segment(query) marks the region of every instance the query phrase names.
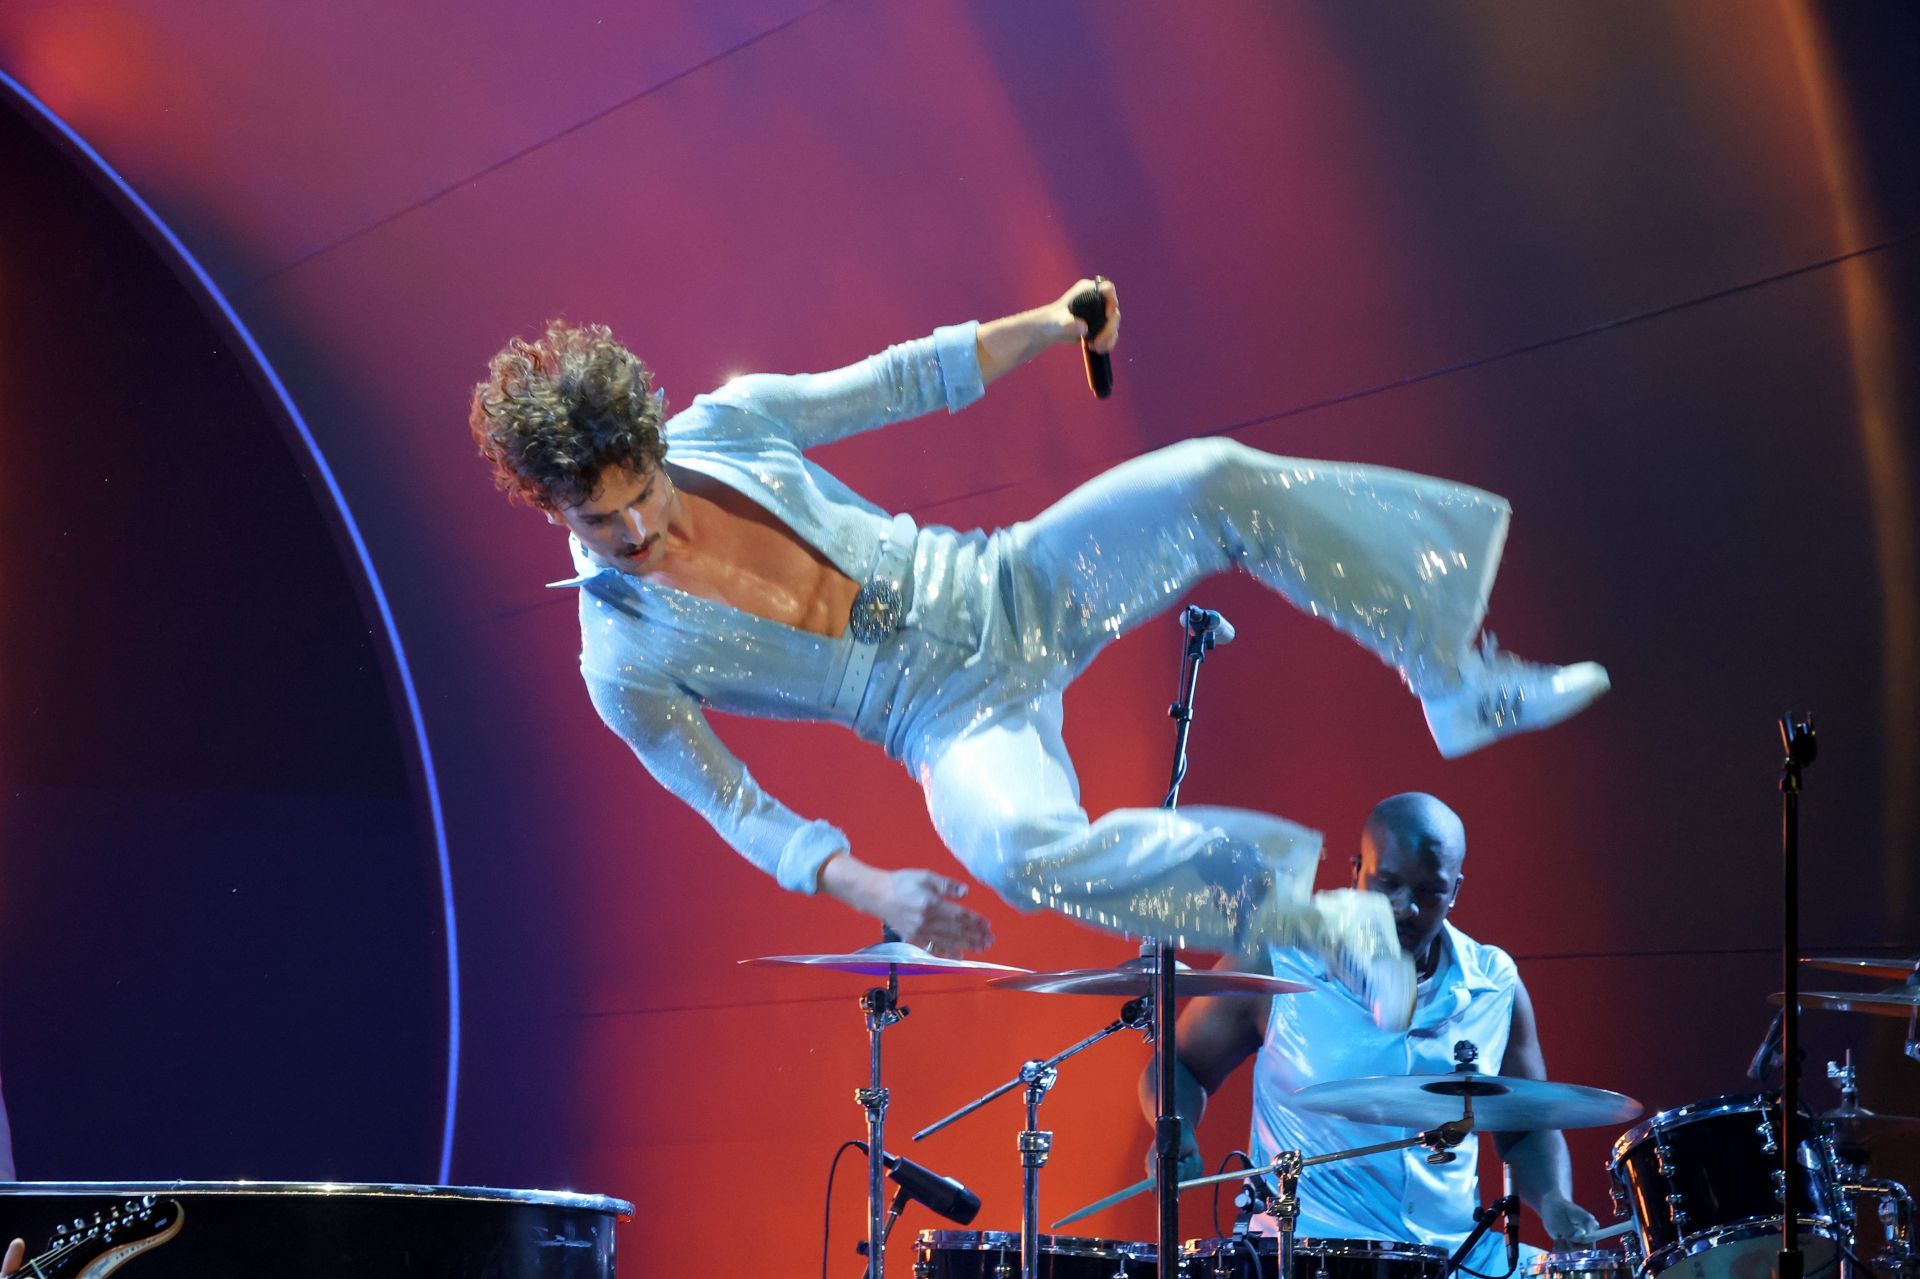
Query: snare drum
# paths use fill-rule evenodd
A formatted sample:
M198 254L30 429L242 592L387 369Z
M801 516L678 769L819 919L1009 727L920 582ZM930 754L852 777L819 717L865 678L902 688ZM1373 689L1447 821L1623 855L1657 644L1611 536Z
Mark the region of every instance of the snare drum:
M1296 1237L1293 1254L1293 1279L1445 1279L1448 1254L1445 1249L1414 1244L1382 1241ZM1184 1279L1276 1279L1279 1240L1270 1234L1236 1238L1214 1238L1189 1241L1182 1249Z
M928 1230L917 1235L915 1279L1021 1279L1021 1238L1018 1232ZM1045 1279L1152 1279L1157 1273L1155 1244L1061 1236L1041 1235L1038 1240L1038 1274Z
M1627 1257L1621 1251L1596 1249L1589 1250L1543 1253L1529 1260L1522 1270L1527 1279L1629 1279L1630 1269Z
M1631 1129L1615 1144L1610 1166L1616 1210L1633 1213L1649 1277L1678 1266L1673 1279L1764 1279L1775 1270L1786 1193L1778 1142L1782 1112L1777 1094L1725 1096L1658 1113ZM1796 1192L1805 1213L1797 1224L1808 1279L1830 1271L1848 1212L1836 1193L1831 1146L1807 1118L1797 1154Z

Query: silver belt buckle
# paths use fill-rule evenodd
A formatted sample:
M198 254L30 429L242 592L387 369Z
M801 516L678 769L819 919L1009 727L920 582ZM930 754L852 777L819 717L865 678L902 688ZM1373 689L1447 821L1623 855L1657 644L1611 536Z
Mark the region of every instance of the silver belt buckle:
M891 581L870 581L860 587L852 604L849 622L849 632L854 640L863 644L875 643L900 627L904 620L903 602L898 585Z

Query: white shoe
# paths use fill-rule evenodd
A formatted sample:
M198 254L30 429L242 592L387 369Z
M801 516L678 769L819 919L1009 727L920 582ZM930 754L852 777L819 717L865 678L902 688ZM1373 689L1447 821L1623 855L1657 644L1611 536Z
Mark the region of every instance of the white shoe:
M1579 712L1609 689L1611 683L1603 666L1586 661L1568 666L1540 665L1497 651L1489 635L1478 651L1469 653L1461 665L1462 682L1456 689L1422 701L1428 726L1443 758L1458 758L1505 736L1549 727Z
M1270 899L1263 907L1253 929L1256 940L1274 945L1298 947L1321 957L1330 972L1367 1006L1377 1027L1403 1033L1410 1024L1417 993L1417 974L1411 958L1401 948L1390 901L1380 894L1351 889L1316 892L1307 901L1283 904Z

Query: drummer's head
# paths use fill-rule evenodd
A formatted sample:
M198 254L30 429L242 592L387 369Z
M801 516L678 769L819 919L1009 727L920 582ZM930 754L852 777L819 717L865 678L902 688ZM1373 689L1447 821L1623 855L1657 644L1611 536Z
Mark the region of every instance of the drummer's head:
M1466 846L1464 826L1453 810L1431 795L1416 792L1394 795L1380 802L1370 814L1362 834L1359 854L1354 859L1354 887L1386 895L1392 904L1400 942L1405 952L1419 960L1427 958L1458 895Z

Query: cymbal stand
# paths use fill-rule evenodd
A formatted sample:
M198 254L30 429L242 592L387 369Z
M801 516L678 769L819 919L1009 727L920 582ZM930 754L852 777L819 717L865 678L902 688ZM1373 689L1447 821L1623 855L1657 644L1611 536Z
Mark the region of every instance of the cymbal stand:
M1278 1253L1275 1273L1283 1277L1292 1275L1295 1231L1299 1209L1298 1183L1305 1168L1420 1145L1428 1147L1427 1162L1434 1164L1450 1163L1457 1157L1452 1150L1473 1131L1472 1093L1462 1094L1463 1118L1406 1138L1321 1155L1307 1156L1296 1150L1278 1152L1270 1164L1260 1169L1242 1169L1178 1182L1177 1191L1248 1177L1251 1172L1271 1172L1280 1186L1279 1195L1270 1202L1270 1213L1279 1225Z
M1785 1188L1777 1279L1804 1279L1804 1257L1798 1242L1803 1197L1799 1185L1800 1102L1799 921L1799 803L1803 772L1817 757L1817 740L1811 718L1788 712L1777 721L1785 754L1779 786L1782 796L1782 850L1784 917L1782 956L1784 988L1781 1051L1781 1177Z
M1126 1002L1117 1020L1052 1057L1024 1062L1015 1077L913 1135L916 1142L939 1131L1016 1088L1025 1088L1026 1126L1017 1139L1022 1161L1022 1185L1021 1274L1024 1279L1038 1279L1038 1194L1039 1172L1049 1159L1053 1133L1037 1129L1039 1105L1057 1081L1059 1064L1123 1029L1148 1029L1151 1019L1151 999L1139 998Z
M868 1086L856 1090L856 1101L865 1111L867 1123L868 1173L868 1199L867 1274L870 1279L884 1279L884 1247L889 1225L882 1183L885 1175L884 1120L891 1096L883 1083L881 1033L908 1015L910 1010L899 1004L898 965L888 964L886 986L871 988L861 996L860 1003L870 1041L870 1074ZM898 942L902 938L890 927L883 927L883 942Z

